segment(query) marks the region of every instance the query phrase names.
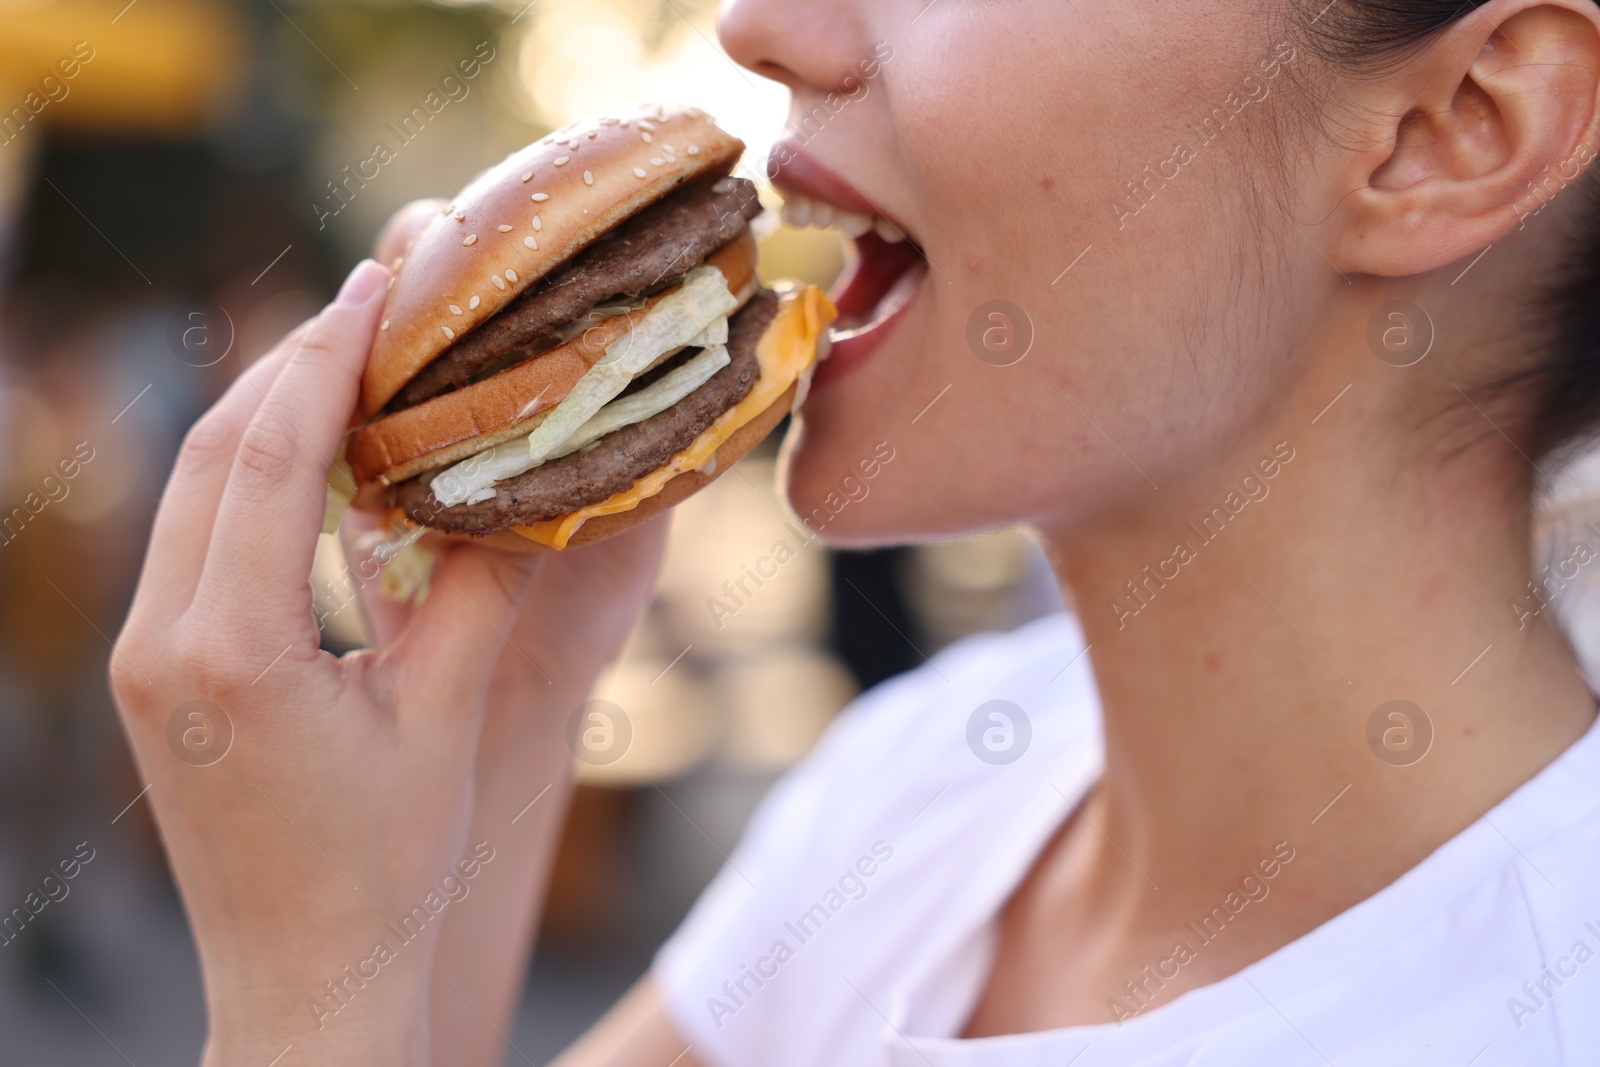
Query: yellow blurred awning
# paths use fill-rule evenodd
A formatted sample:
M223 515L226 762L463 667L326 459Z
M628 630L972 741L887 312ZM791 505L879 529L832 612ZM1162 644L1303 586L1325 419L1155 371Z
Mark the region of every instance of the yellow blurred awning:
M82 129L183 134L205 128L234 100L246 54L242 28L231 6L201 0L0 0L0 123L9 118L2 141L14 138L22 127L49 126Z

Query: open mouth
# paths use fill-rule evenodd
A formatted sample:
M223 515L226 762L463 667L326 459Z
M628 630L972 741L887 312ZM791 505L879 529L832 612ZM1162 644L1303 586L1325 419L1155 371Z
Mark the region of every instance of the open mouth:
M829 293L841 315L831 332L831 341L848 349L876 333L887 334L884 328L912 303L930 268L921 246L899 223L884 216L874 204L852 184L793 146L780 153L787 161L774 169L774 183L784 196L783 219L790 226L836 231L852 240L854 254L843 275Z

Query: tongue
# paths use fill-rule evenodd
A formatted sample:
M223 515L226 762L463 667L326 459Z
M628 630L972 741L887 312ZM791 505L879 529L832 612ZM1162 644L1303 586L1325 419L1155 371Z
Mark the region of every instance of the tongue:
M912 273L911 268L922 261L922 254L908 241L891 244L884 241L874 233L870 232L855 240L857 255L855 262L833 297L841 316L835 332L850 331L882 320L895 310L885 298L892 292L906 287L896 286L896 282ZM909 292L895 294L901 303L910 296Z

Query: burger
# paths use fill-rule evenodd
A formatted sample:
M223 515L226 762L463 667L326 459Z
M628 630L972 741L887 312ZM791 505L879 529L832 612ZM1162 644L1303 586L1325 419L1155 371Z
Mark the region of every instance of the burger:
M397 525L522 551L558 550L608 537L676 504L727 470L772 430L800 397L835 309L815 286L761 285L750 223L762 210L754 184L731 173L745 146L696 109L658 107L574 124L516 152L472 181L421 230L395 264L382 320L364 372L358 425L345 442L356 507L387 512Z

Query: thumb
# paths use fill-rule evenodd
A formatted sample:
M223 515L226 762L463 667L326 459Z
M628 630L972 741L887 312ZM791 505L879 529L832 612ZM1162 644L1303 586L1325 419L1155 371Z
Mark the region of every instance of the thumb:
M459 707L466 697L476 705L484 698L494 666L507 644L541 676L549 677L536 659L537 649L515 647L509 636L535 573L546 563L542 556L507 552L471 545L453 545L434 569L429 594L387 656L396 675L397 691L429 708Z

